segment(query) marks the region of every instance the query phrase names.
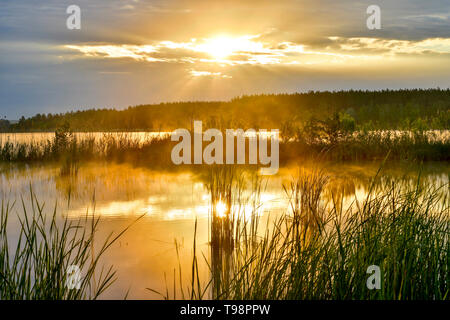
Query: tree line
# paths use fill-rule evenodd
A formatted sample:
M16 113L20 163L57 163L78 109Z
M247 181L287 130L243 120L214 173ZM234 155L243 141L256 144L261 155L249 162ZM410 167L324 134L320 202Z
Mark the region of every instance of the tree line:
M193 120L201 120L213 127L268 129L298 126L304 126L314 120L322 120L331 119L338 114L354 124L354 129L450 129L450 89L439 89L384 90L380 91L312 91L305 93L249 95L222 102L185 102L165 103L133 106L122 110L112 109L89 109L56 114L37 114L29 118L21 117L17 123L12 124L6 121L1 121L0 130L14 132L41 131L54 131L64 125L69 125L73 131L169 131L179 128L190 128Z

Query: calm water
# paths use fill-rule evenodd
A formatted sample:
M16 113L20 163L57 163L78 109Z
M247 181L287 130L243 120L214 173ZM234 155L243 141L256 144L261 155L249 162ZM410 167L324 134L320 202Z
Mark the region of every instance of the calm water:
M195 220L198 224L197 239L197 250L210 259L209 233L211 204L204 175L188 171L169 172L152 170L127 164L99 163L82 163L76 176L61 176L59 164L41 165L0 164L0 196L5 202L14 203L14 214L22 214L22 198L26 207L30 208L30 186L44 207L44 211L51 215L56 205L60 219L65 216L75 220L88 214L102 217L98 235L96 239L99 243L111 232L119 232L134 222L138 217L143 216L107 253L103 260L106 266L113 264L117 272L118 279L111 289L104 294L104 298L123 298L129 289L128 298L152 299L161 297L145 289L150 288L163 292L167 288L163 277L166 273L168 287L172 287L174 270L181 263L185 280L189 281ZM331 201L332 196L343 195L345 207L356 199L363 200L367 192L370 181L381 164L377 162L369 163L321 164L331 179L325 193L324 201ZM260 194L258 212L261 221L268 221L288 211L289 202L282 186L290 181L300 169L309 169L314 165L307 163L299 163L287 168L281 168L277 175L263 180L264 187ZM382 172L381 180L402 185L415 183L419 170L417 166L404 162L388 164ZM450 168L447 163L428 163L422 167L422 183L429 185L440 185L449 182ZM34 133L30 134L0 134L0 144L6 142L38 142L54 138L54 133ZM114 133L143 141L168 133ZM19 229L17 218L10 218L9 234L14 240ZM208 280L210 275L205 263L200 263L200 272L204 280ZM77 133L78 137L101 137L104 133ZM250 215L254 207L243 202L244 215ZM251 181L247 180L243 198L250 193ZM181 245L179 258L176 253L175 240Z
M209 258L209 227L210 197L201 175L190 172L157 172L124 164L91 163L82 165L76 177L62 177L58 165L21 166L4 164L0 166L0 196L8 202L16 201L13 212L22 214L21 201L22 196L26 206L30 208L29 195L30 185L40 202L45 204L45 211L51 214L57 204L59 217L67 215L72 219L78 219L88 213L103 216L97 240L104 239L111 231L118 232L135 221L140 215L144 215L108 252L103 261L108 265L113 264L118 272L118 280L103 298L123 298L129 289L129 298L151 299L160 297L144 288L148 287L165 292L164 272L167 276L167 282L171 287L174 268L178 268L179 261L185 269L185 278L189 278L192 259L192 248L195 218L198 222L197 242L199 250ZM379 163L369 164L325 164L326 171L332 178L327 191L328 195L339 193L344 194L345 203L349 203L357 197L361 201L365 196L371 176L375 176ZM290 168L282 168L277 176L270 177L264 182L265 187L261 193L261 206L258 211L262 222L287 210L288 200L282 189L283 183L287 183L300 167L308 167L308 164L299 164ZM417 167L404 164L391 164L383 172L383 179L406 183L413 183L418 171ZM448 182L450 170L446 164L429 164L423 167L423 181L427 184L439 184ZM18 225L16 219L12 219L9 229L12 237L17 236ZM209 274L204 262L200 267L202 276L208 280ZM181 245L180 256L178 261L175 249L175 238Z

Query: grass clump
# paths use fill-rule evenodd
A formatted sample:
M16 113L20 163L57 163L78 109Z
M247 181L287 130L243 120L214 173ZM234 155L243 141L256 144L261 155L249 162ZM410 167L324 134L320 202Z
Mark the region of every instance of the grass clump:
M406 300L420 299L450 300L450 228L449 187L447 183L439 187L422 187L419 178L416 185L400 186L394 183L380 186L384 181L375 177L366 198L361 201L356 199L344 209L343 197L334 196L329 204L323 198L329 178L319 169L308 172L303 171L284 188L291 204L289 209L266 228L264 233L255 237L234 237L234 250L210 246L211 256L215 258L214 264L207 262L212 278L193 296L202 299L291 299L295 300L312 299L338 300L349 299L363 300L368 299ZM369 290L366 283L370 275L366 272L371 265L379 266L381 271L381 289ZM192 277L198 283L199 276L193 273ZM239 229L243 233L247 232L245 227ZM201 286L191 287L192 292ZM221 250L222 255L217 255L216 250ZM241 225L249 225L241 221Z
M65 217L60 221L57 216L56 206L52 213L48 217L44 212L44 206L38 202L32 191L30 191L31 196L32 210L27 210L23 203L23 214L18 217L18 233L11 236L9 226L13 205L2 202L0 221L0 300L59 300L96 299L112 285L115 280L116 274L112 267L106 268L100 265L100 259L111 246L128 228L114 236L111 232L95 254L94 249L94 240L100 218L82 218L74 222ZM71 275L69 271L71 266L77 266L81 272L78 289L67 285Z

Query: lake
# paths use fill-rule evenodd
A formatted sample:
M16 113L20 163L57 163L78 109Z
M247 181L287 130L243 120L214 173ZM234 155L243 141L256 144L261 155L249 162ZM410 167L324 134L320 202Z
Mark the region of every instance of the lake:
M157 171L124 163L102 163L82 163L76 175L61 176L59 164L40 165L14 164L1 164L0 169L0 194L4 202L15 203L13 213L22 214L22 199L25 206L30 208L30 186L47 214L52 214L56 204L59 218L66 216L74 220L90 215L102 216L96 241L100 242L111 232L119 232L131 224L131 228L110 249L102 260L106 266L114 265L118 279L102 298L123 299L128 291L128 299L159 299L158 295L145 288L150 288L163 292L172 286L174 270L180 265L183 271L184 282L189 282L193 248L195 220L197 223L197 250L210 260L210 225L211 199L204 176L200 172L182 171ZM356 199L363 200L368 191L371 179L376 174L381 162L362 163L324 163L320 165L330 178L324 200L332 202L333 196L342 195L344 207L349 205ZM281 169L277 175L263 178L257 214L263 223L270 221L289 209L289 200L283 188L301 169L308 170L318 164L300 163ZM380 175L380 187L394 183L398 186L415 184L420 166L404 162L388 163ZM450 169L447 163L427 163L421 167L422 184L439 186L449 182ZM18 218L10 218L9 233L12 238L17 237ZM206 282L210 276L206 263L201 262L199 266L201 276ZM249 201L242 206L247 215L253 208ZM251 181L247 180L243 193L251 193ZM179 246L179 254L176 253L175 239ZM134 223L141 216L140 220Z

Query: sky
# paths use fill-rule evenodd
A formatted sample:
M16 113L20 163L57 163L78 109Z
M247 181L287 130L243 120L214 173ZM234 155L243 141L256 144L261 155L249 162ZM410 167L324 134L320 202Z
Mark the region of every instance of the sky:
M311 90L430 88L448 88L450 83L450 0L369 0L365 1L343 0L93 0L0 0L0 116L13 119L38 113L56 113L89 108L124 108L135 105L174 101L211 100L228 100L236 96L252 94L305 92ZM65 24L70 15L65 11L72 4L81 8L81 30L69 30ZM378 5L381 10L381 29L369 30L366 24L369 15L366 11L370 5Z

